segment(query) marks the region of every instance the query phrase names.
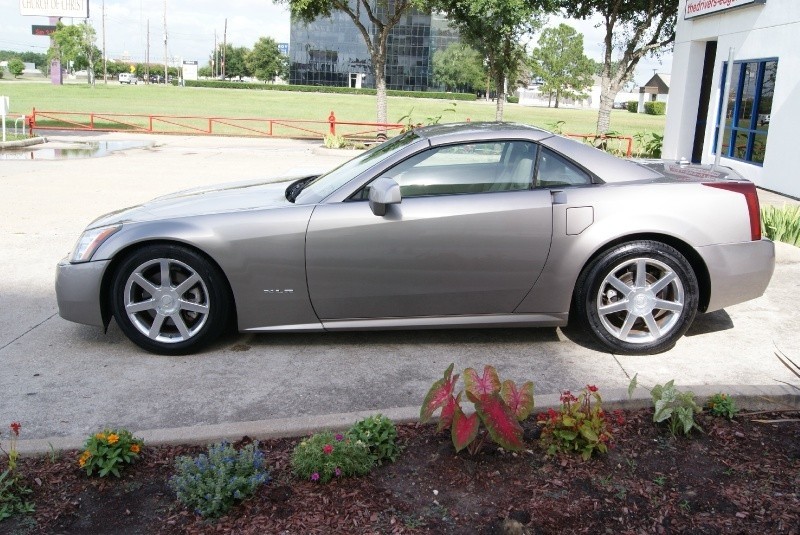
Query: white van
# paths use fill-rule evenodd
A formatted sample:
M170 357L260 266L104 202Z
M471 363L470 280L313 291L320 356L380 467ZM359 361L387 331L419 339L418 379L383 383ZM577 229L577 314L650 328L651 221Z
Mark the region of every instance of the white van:
M138 84L138 78L134 74L130 73L119 73L118 79L121 84L134 84L134 85Z

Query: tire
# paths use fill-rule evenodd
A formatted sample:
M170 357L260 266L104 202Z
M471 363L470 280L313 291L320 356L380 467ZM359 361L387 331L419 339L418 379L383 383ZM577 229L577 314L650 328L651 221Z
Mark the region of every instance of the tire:
M227 282L219 269L198 253L185 247L174 245L156 245L140 248L123 260L114 274L111 290L111 305L114 317L124 334L138 346L150 352L166 355L179 355L194 352L214 341L226 330L231 312L231 300ZM168 273L169 288L162 286L162 272Z
M585 268L578 280L574 294L574 307L584 325L595 339L614 353L623 354L655 354L671 349L690 326L697 312L699 289L697 278L690 264L678 250L663 243L652 241L636 241L617 246L601 254Z

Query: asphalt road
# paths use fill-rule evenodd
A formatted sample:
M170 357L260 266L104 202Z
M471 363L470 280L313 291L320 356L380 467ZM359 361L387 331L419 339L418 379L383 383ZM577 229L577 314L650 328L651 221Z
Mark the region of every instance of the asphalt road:
M81 436L106 426L123 426L133 430L158 429L418 406L430 385L452 361L458 369L494 364L503 378L534 381L536 394L551 394L592 383L604 388L625 388L634 372L645 385L674 379L680 385L778 385L799 382L774 356L776 348L800 362L800 316L796 304L800 282L800 249L779 244L777 270L765 297L698 318L688 335L667 353L648 357L616 356L593 347L580 333L562 329L454 330L407 332L234 335L199 355L168 358L145 353L127 341L113 322L106 335L100 329L70 323L58 317L53 285L56 262L69 252L84 226L98 215L180 189L235 180L332 167L349 156L316 150L316 143L281 140L106 134L96 140L131 140L152 146L129 149L100 158L48 161L0 160L0 283L0 422L23 421L25 438ZM68 147L72 137L64 137L48 147Z

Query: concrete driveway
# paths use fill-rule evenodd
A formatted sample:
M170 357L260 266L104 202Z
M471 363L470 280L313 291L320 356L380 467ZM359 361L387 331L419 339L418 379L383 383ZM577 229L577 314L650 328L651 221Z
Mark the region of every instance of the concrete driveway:
M105 426L122 426L135 430L160 429L418 406L429 386L452 361L458 369L494 364L503 378L534 381L537 396L594 383L604 389L625 387L635 372L645 385L674 379L680 385L779 385L799 382L774 356L776 349L800 362L800 315L796 307L800 277L800 249L778 244L778 267L765 297L698 318L690 332L671 352L649 357L616 356L595 348L579 333L568 329L462 330L372 333L237 335L223 340L202 354L183 357L164 357L144 353L125 339L113 322L107 335L99 329L69 323L58 317L53 285L56 262L70 250L84 226L100 214L184 188L304 170L329 168L348 158L347 153L320 153L316 143L260 139L140 136L109 134L92 138L104 141L130 140L153 145L125 150L105 157L48 161L0 161L0 315L0 423L21 420L25 438L83 436ZM57 137L58 146L67 147L76 137Z

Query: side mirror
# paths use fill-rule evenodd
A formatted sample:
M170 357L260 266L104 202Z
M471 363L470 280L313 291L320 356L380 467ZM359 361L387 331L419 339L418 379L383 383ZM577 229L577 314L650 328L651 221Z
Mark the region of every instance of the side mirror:
M369 206L375 216L383 216L386 214L388 205L401 203L401 194L399 184L393 179L386 177L381 177L371 183L369 189Z

